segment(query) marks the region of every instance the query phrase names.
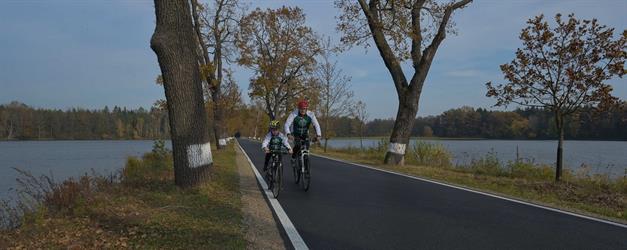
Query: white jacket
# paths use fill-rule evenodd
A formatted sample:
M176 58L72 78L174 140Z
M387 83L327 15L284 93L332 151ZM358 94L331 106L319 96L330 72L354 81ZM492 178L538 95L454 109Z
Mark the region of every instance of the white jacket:
M288 116L287 120L284 125L285 131L286 134L290 134L292 133L291 129L293 121L294 121L295 117L299 115L299 111L300 110L296 109ZM321 131L320 126L318 122L314 113L308 110L305 114L311 118L311 119L316 132L316 135L321 137Z
M270 141L272 137L272 132L268 132L268 134L267 134L262 142L262 149L263 149L267 148ZM282 138L283 145L289 150L291 150L291 146L290 146L287 138L283 133L279 132L278 136Z

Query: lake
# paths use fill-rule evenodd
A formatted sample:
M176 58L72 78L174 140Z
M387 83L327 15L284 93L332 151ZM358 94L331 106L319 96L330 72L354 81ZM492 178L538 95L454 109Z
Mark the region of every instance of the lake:
M152 150L153 140L143 140L141 141L0 141L0 198L6 198L9 194L8 189L18 186L15 180L18 174L13 168L17 168L29 171L36 176L44 174L53 176L56 181L61 181L70 177L77 177L86 173L91 173L92 169L97 173L107 175L121 169L124 165L128 156L139 156ZM170 148L169 143L165 144Z
M19 174L12 167L30 171L37 176L42 174L51 175L58 181L71 177L76 177L86 173L91 173L91 168L98 173L107 175L122 168L128 156L140 156L152 149L153 141L0 141L0 198L8 197L8 189L17 187L15 179ZM554 164L557 141L526 141L504 140L425 140L426 142L443 144L453 155L453 164L465 164L492 151L503 161L516 159L516 147L518 147L520 157L540 163ZM565 167L573 169L579 168L583 164L589 165L595 173L609 174L613 176L623 176L627 167L627 142L621 141L565 141L564 151ZM359 147L359 139L333 139L328 142L331 147ZM380 140L376 139L364 139L364 147L374 147ZM167 146L171 148L168 141Z
M517 146L520 158L533 161L537 163L552 164L556 162L557 141L549 140L421 140L430 143L441 144L451 152L453 157L453 164L462 165L468 164L473 160L484 156L492 152L503 162L516 160ZM627 169L627 141L586 141L566 140L564 144L564 168L579 170L583 164L590 167L591 172L610 175L614 177L625 176ZM331 139L328 143L330 147L338 148L353 147L360 147L359 139ZM381 139L363 139L364 147L375 147ZM416 139L412 139L410 145L416 144Z

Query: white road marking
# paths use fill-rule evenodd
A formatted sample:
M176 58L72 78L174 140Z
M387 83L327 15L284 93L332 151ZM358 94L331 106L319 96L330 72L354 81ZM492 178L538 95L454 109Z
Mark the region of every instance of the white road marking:
M285 231L287 235L295 249L300 250L305 250L309 249L302 238L289 218L283 209L279 202L268 189L268 185L267 184L257 169L254 165L246 152L236 140L238 145L246 157L251 167L254 172L257 179L263 189L263 192L269 201Z
M329 157L311 153L312 155L323 158L361 167L387 173L406 177L418 180L435 184L449 187L474 193L509 201L534 207L552 211L598 222L620 227L627 228L627 225L607 220L605 220L588 216L571 212L549 207L544 206L524 201L500 196L493 194L483 192L462 187L422 178L377 168L361 164L349 162L344 160Z

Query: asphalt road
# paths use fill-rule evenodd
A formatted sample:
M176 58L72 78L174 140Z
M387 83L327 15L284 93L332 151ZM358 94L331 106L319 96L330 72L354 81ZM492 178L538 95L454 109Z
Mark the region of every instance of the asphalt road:
M311 187L308 192L302 190L294 183L288 155L283 157L285 169L283 191L277 199L310 249L627 249L627 229L616 226L457 189L318 157L311 157L312 169ZM263 166L263 154L259 143L246 140L238 140L260 172Z

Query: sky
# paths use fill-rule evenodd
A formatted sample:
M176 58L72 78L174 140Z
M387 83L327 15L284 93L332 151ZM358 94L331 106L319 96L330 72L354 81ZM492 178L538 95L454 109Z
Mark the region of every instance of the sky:
M149 108L155 100L164 98L163 88L153 82L160 72L156 56L148 45L155 26L153 2L146 0L117 0L103 1L61 0L57 1L1 0L0 5L0 104L16 100L38 108L65 109L75 107L94 109L117 106L132 108ZM557 13L575 13L578 18L597 18L599 22L620 31L627 29L627 0L476 0L468 7L455 13L452 19L456 24L457 35L448 35L437 52L423 89L418 116L435 115L452 108L467 106L501 110L493 107L495 100L485 96L485 82L503 82L503 77L498 66L513 60L515 49L521 46L518 36L528 19L540 14L552 18ZM375 48L366 50L356 47L337 56L338 64L352 79L351 85L357 99L365 102L370 118L395 118L398 102L391 78ZM340 35L335 29L337 12L331 0L258 0L249 2L251 7L276 8L283 5L303 7L309 25L318 33L331 36L338 42ZM251 71L232 65L245 100L249 100L247 92ZM614 95L627 101L627 78L608 81L614 88ZM405 72L408 76L413 72L407 68Z

